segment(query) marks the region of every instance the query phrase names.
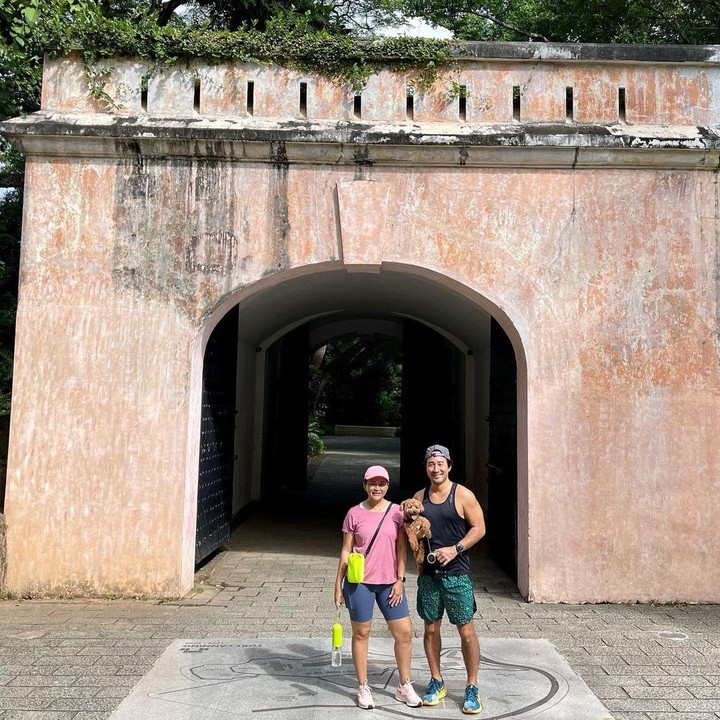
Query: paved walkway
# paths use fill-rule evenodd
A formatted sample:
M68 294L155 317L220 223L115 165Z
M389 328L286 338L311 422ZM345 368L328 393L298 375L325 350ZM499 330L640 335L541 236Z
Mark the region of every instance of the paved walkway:
M327 638L334 618L333 589L343 510L360 498L362 469L376 462L387 463L392 477L397 468L397 441L392 439L359 440L336 438L321 462L312 464L310 490L304 497L278 498L274 507L263 507L237 530L227 548L198 573L195 591L186 598L172 602L120 600L37 600L0 602L0 720L98 720L107 718L175 639L236 638ZM473 556L478 611L475 623L480 640L508 638L547 638L618 720L717 720L720 716L720 606L564 605L525 604L513 583L479 549ZM413 611L415 635L421 637L423 626ZM374 628L375 637L389 637L382 623ZM409 597L414 598L415 575L408 580ZM447 627L444 636L454 642L453 630Z

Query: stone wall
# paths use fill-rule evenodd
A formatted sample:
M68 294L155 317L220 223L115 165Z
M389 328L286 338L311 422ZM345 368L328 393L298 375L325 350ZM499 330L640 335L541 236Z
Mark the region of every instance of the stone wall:
M70 58L47 62L42 112L0 126L29 155L8 485L8 588L16 592L50 591L182 593L192 584L199 401L203 343L226 308L301 276L334 277L342 272L418 275L490 312L510 335L518 360L519 584L526 597L539 601L720 600L720 548L716 519L720 510L720 388L718 330L718 66L711 49L700 58L656 58L644 50L623 59L574 58L557 46L535 46L542 57L494 56L462 58L456 71L408 99L408 76L383 73L371 78L359 104L348 88L279 68L236 66L168 70L152 78L146 97L141 90L142 62L112 60L108 91L119 107L102 107L89 95L80 62ZM464 105L447 91L453 81L471 91Z

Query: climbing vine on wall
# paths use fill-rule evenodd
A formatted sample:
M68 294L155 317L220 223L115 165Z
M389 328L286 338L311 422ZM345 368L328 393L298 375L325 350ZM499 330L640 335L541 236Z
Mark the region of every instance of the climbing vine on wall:
M219 64L231 61L276 64L310 72L316 72L359 89L370 74L379 70L414 71L414 82L427 85L434 81L440 68L450 66L455 58L452 42L432 39L400 37L369 39L314 30L303 23L303 18L282 16L270 22L263 33L253 28L235 31L217 31L185 26L164 26L121 19L89 18L69 25L63 17L49 16L38 21L35 39L49 55L58 56L79 52L89 67L101 58L118 57L136 57L150 61L155 67L199 60L211 64Z

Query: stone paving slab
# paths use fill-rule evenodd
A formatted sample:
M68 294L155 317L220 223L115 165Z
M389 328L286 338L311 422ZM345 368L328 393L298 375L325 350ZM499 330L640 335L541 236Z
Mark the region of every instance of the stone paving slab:
M356 679L348 652L342 667L331 667L328 640L311 639L242 641L235 639L213 640L178 640L171 644L112 717L116 720L228 720L272 715L303 720L342 717L367 717L354 703ZM612 720L612 716L549 642L542 640L517 640L494 639L485 642L479 677L480 694L484 701L483 720L506 718L546 720ZM370 644L368 676L376 704L375 714L443 720L458 717L463 699L465 671L459 646L446 646L442 658L443 672L448 688L448 697L434 708L408 708L393 698L398 681L391 639L375 639ZM429 675L420 641L414 644L413 674L419 686Z

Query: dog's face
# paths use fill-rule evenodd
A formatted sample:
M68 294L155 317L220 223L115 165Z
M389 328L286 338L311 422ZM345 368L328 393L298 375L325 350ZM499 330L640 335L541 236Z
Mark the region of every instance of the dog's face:
M405 500L400 505L406 519L413 521L424 511L424 507L420 501L414 498Z

